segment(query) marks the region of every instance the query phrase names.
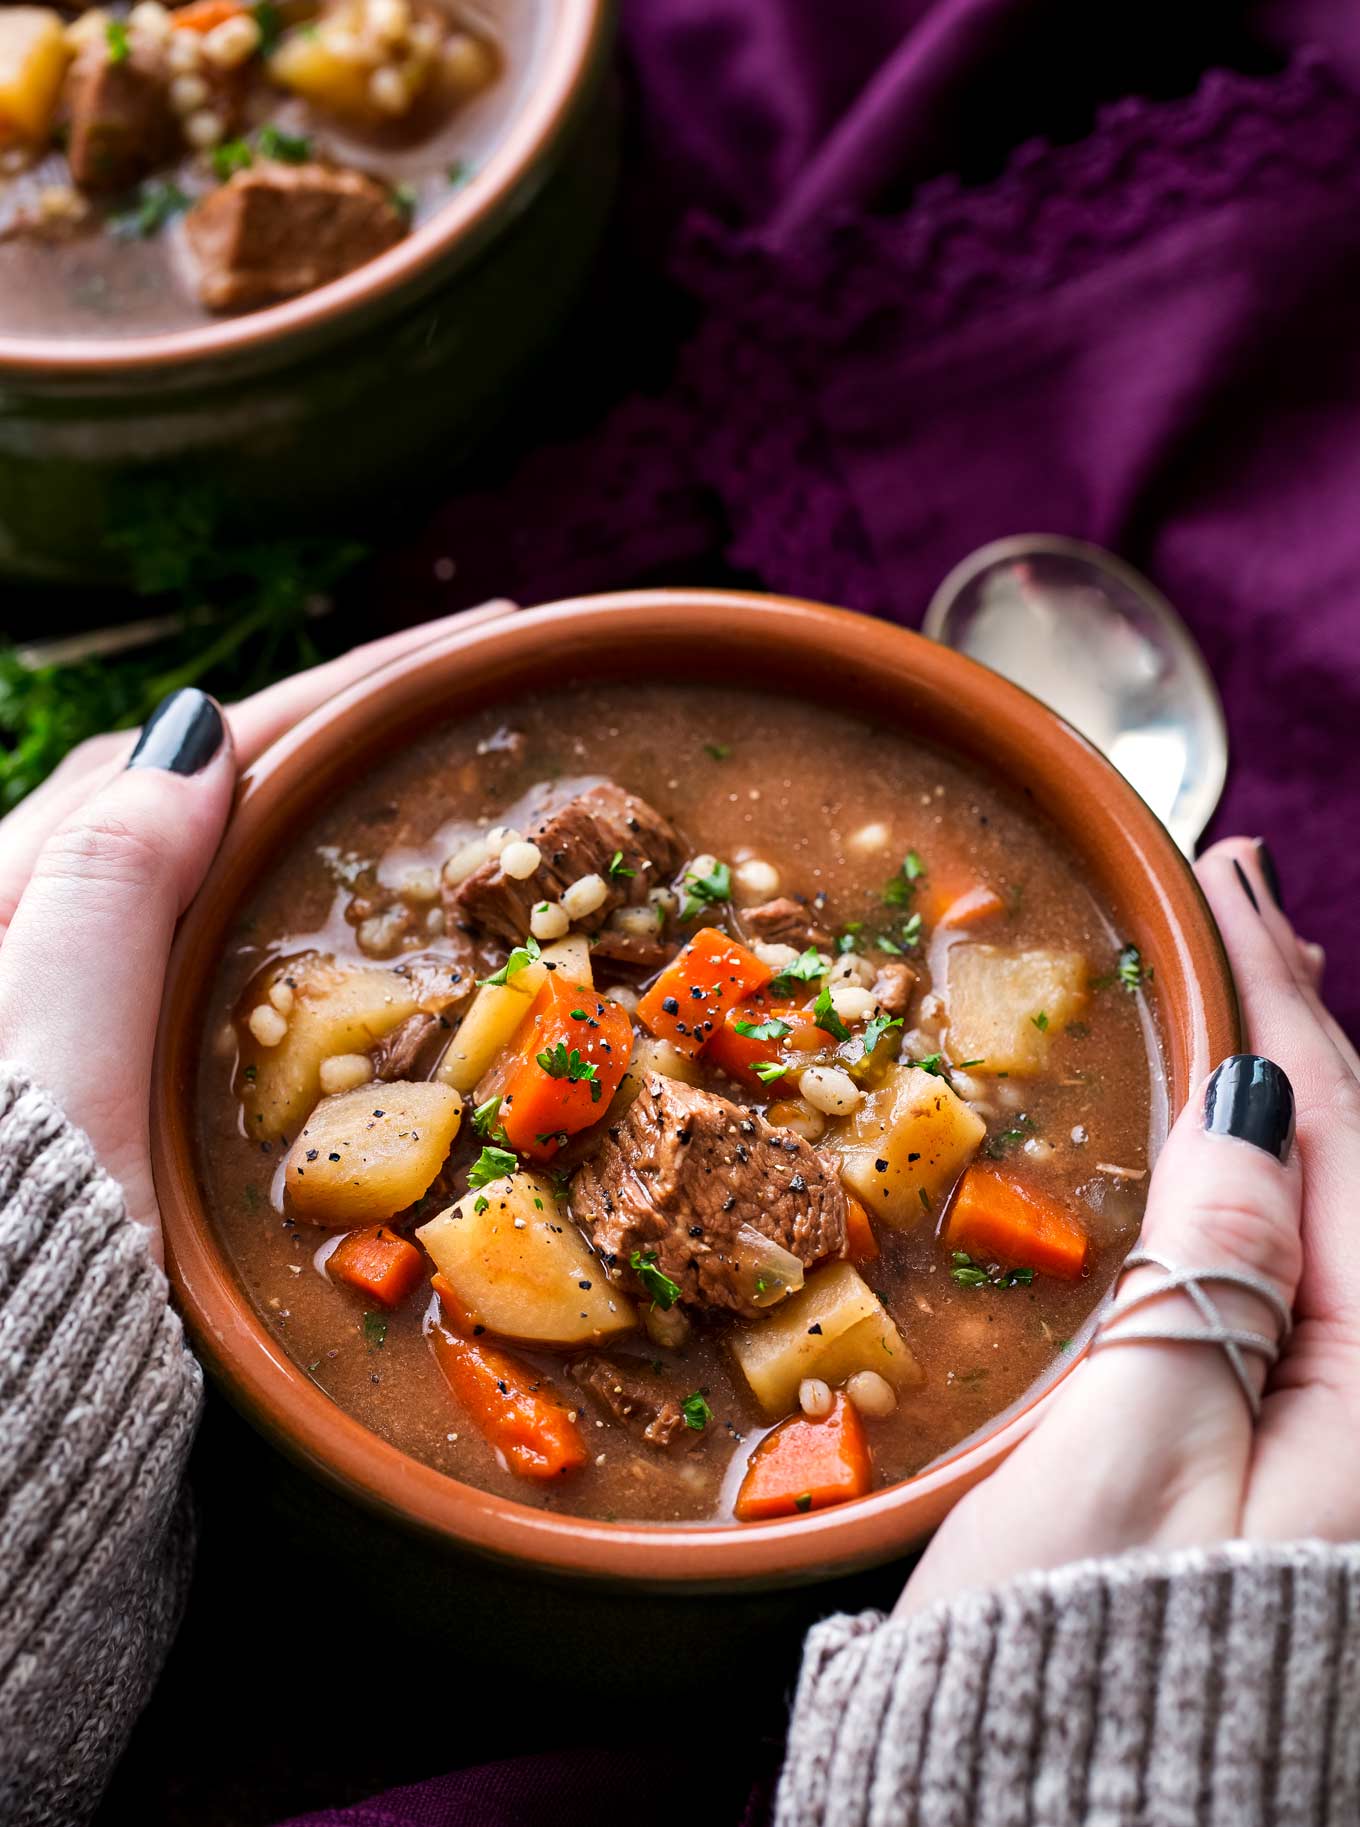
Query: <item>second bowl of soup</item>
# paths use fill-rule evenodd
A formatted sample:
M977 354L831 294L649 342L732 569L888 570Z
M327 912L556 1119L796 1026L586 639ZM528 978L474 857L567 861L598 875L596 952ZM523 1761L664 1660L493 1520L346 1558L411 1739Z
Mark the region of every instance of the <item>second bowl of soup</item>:
M1032 700L968 662L894 629L805 605L679 592L537 611L406 660L303 725L253 771L229 844L178 950L162 1059L159 1173L185 1311L238 1400L347 1489L457 1540L562 1568L664 1579L799 1576L900 1551L1006 1450L1083 1348L1093 1314L1137 1233L1156 1147L1195 1077L1236 1040L1230 986L1207 912L1165 832L1093 750Z

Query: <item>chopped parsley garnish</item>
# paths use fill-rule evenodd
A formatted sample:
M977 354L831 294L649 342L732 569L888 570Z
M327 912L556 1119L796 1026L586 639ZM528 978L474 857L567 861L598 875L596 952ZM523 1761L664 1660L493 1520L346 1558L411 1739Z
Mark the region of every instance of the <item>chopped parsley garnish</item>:
M260 32L259 53L267 57L275 47L283 30L283 19L278 6L271 0L257 0L250 10Z
M643 1252L636 1249L630 1255L630 1264L655 1304L665 1310L669 1310L680 1296L680 1286L664 1273L657 1265L657 1253L653 1251Z
M915 885L925 873L925 867L918 853L913 849L907 853L897 873L884 887L881 898L888 905L908 905L915 892Z
M589 1082L592 1102L600 1102L602 1091L595 1064L584 1060L578 1048L568 1050L564 1042L559 1041L553 1049L536 1054L536 1062L550 1077L564 1079L570 1083Z
M388 1321L382 1316L366 1311L362 1316L362 1333L370 1350L381 1348L384 1345L388 1330Z
M1012 1126L989 1140L985 1151L991 1159L1000 1159L1012 1148L1023 1144L1034 1132L1035 1127L1031 1118L1025 1113L1020 1113L1014 1120Z
M474 1129L479 1136L502 1142L506 1140L503 1130L497 1122L502 1100L500 1094L490 1098L475 1108L472 1119Z
M949 1067L942 1053L937 1052L909 1062L914 1066L934 1076L947 1077L949 1072Z
M850 1031L832 1007L830 987L825 985L819 994L813 1007L814 1024L838 1041L850 1040Z
M1152 969L1144 965L1138 948L1131 943L1124 946L1120 952L1117 967L1117 977L1125 989L1131 993L1136 993L1142 983L1151 979L1153 975Z
M128 28L126 22L120 19L108 19L105 25L105 33L108 63L120 64L128 60L131 51Z
M980 1265L965 1251L956 1251L951 1253L951 1277L959 1286L972 1287L985 1286L1001 1290L1032 1285L1036 1271L1031 1267L1002 1268L999 1264Z
M880 935L874 942L877 948L897 957L918 948L922 935L923 919L919 911L911 914L899 929L896 938L889 934Z
M713 1418L713 1411L701 1391L696 1391L684 1400L681 1407L686 1427L695 1431L702 1431Z
M703 745L705 753L715 760L720 761L730 757L732 750L729 744L718 742L707 742Z
M733 1025L737 1034L756 1040L780 1040L793 1031L790 1023L774 1017L761 1022L754 1023L740 1019L736 1020Z
M210 159L215 175L224 183L236 172L250 167L253 161L253 154L249 144L244 138L236 138L221 143L212 149Z
M768 1084L784 1076L788 1069L783 1063L776 1061L762 1061L753 1063L752 1069L763 1084Z
M541 954L539 943L534 937L528 936L523 945L513 949L501 969L486 979L478 981L483 986L504 986L515 975L531 964L539 961Z
M799 1495L794 1498L795 1509L800 1513L807 1513L811 1511L812 1505L812 1494L808 1492Z
M392 206L408 225L413 220L418 202L418 195L413 185L406 183L400 183L392 187L389 195Z
M849 953L855 950L857 939L863 928L863 922L851 922L836 940L837 950L842 954Z
M287 164L298 165L308 162L312 155L312 144L310 138L285 132L272 123L266 123L259 128L256 134L256 144L262 156Z
M685 895L680 917L685 921L691 920L704 904L721 904L731 899L731 874L729 866L724 862L716 862L710 872L703 876L686 875L683 884Z
M1046 1032L1049 1026L1049 1019L1046 1012L1042 1010L1030 1018L1033 1026L1041 1033Z
M519 1164L517 1155L511 1150L491 1145L483 1146L478 1158L469 1171L469 1186L473 1189L479 1189L498 1179L517 1172Z
M122 239L151 238L176 216L189 207L190 198L172 182L146 182L140 187L137 205L108 219L108 227L113 234Z
M799 957L783 967L772 981L771 990L776 994L783 994L798 982L806 983L816 981L825 973L821 955L815 947L807 947Z
M623 853L621 849L615 851L608 865L607 875L612 879L635 878L636 870L623 866Z
M985 1063L984 1057L978 1057L959 1062L950 1069L956 1071L965 1071L981 1065Z
M479 1193L474 1202L473 1209L475 1214L479 1215L489 1209L489 1201L484 1194Z
M888 1017L882 1014L873 1016L867 1024L862 1037L862 1058L867 1059L872 1055L882 1039L891 1029L903 1027L904 1023L901 1017Z

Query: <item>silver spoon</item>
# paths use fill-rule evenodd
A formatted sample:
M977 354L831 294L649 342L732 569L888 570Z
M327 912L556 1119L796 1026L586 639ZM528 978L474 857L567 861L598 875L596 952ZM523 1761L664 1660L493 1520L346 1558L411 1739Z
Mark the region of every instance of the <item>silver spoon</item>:
M1143 575L1102 548L1058 535L1018 535L980 547L953 569L933 596L923 623L923 633L987 665L1043 700L1101 749L1162 820L1183 852L1191 858L1221 796L1227 772L1228 740L1221 700L1200 651L1177 612Z

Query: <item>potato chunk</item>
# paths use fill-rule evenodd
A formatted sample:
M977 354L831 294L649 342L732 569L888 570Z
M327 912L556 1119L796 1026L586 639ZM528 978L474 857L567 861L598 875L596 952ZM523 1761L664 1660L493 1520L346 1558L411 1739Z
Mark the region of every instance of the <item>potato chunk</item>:
M504 984L482 983L435 1071L438 1078L461 1092L471 1092L518 1030L549 971L562 971L577 985L593 985L588 944L584 936L570 936L542 949L539 959L516 970Z
M0 7L0 146L18 142L34 147L42 143L50 132L64 75L70 56L60 15L52 9L38 6L17 5Z
M438 1175L460 1126L463 1102L451 1088L432 1082L397 1082L364 1087L324 1101L315 1108L290 1150L286 1164L286 1185L290 1204L298 1216L317 1225L345 1229L377 1223L410 1206L425 1193Z
M589 1345L636 1326L638 1317L630 1300L609 1282L586 1240L555 1199L550 1181L532 1173L518 1172L470 1192L416 1232L471 1322L507 1338L554 1346Z
M802 1290L775 1309L771 1317L735 1328L729 1339L730 1350L766 1415L772 1418L790 1412L796 1404L799 1384L804 1377L816 1377L835 1385L861 1370L874 1370L901 1389L921 1383L923 1374L886 1310L852 1265L840 1261L809 1274Z
M320 1062L332 1055L363 1054L415 1012L418 1006L408 981L386 969L339 963L333 958L313 954L286 961L269 977L254 980L239 1012L242 1037L240 1090L251 1135L267 1139L294 1134L320 1100ZM287 1013L267 1028L258 1018L254 1025L267 1035L282 1026L282 1038L272 1045L261 1044L250 1024L259 1009L272 1007L268 994L279 986L292 994Z
M1047 1067L1052 1035L1080 1016L1088 1002L1089 967L1082 953L1034 949L1022 951L972 943L956 945L950 949L947 974L948 1050L953 1061L976 1060L970 1071L1034 1077Z
M867 1095L846 1123L825 1139L842 1154L842 1178L874 1216L899 1226L915 1224L929 1213L938 1214L953 1186L983 1140L986 1125L943 1078L915 1067L897 1066L889 1070L881 1087Z

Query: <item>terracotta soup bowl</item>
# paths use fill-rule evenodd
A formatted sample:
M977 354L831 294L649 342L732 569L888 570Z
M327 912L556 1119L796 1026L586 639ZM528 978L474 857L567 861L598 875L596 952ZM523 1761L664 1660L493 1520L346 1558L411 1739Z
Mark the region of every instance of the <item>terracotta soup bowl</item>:
M1156 972L1150 989L1169 1107L1174 1115L1209 1068L1240 1044L1236 996L1216 929L1191 873L1165 830L1123 779L1083 738L1033 698L967 659L893 626L815 604L748 594L675 590L619 594L552 605L439 639L336 698L281 739L245 776L232 825L205 887L184 921L171 964L154 1092L155 1167L175 1291L198 1349L233 1401L275 1444L334 1489L441 1548L476 1551L513 1566L669 1592L791 1586L882 1564L918 1541L1025 1436L1083 1355L1079 1346L1020 1403L915 1477L832 1510L756 1525L611 1523L544 1511L465 1485L405 1455L337 1407L287 1354L245 1295L207 1211L196 1160L194 1088L209 986L244 899L261 874L337 790L432 726L527 691L575 681L736 678L845 708L974 761L1024 795L1087 865L1091 888Z

